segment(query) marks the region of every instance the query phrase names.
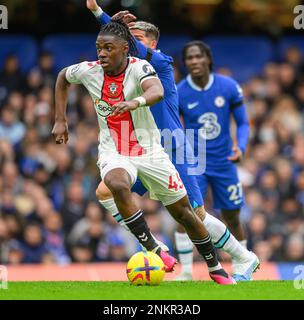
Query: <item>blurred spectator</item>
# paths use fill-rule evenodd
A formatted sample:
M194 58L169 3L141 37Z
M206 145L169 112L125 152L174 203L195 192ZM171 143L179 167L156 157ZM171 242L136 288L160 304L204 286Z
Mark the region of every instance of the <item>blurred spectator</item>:
M299 235L295 234L291 236L290 236L288 240L287 239L287 244L286 246L284 260L293 262L298 261L303 261L304 259L304 240L302 235Z
M49 52L45 51L40 54L38 63L39 63L38 67L40 71L43 78L43 84L48 87L50 87L54 86L56 80L56 76L54 70L54 62L53 55Z
M67 191L66 200L62 208L61 207L61 211L63 218L64 226L68 233L70 231L75 223L81 219L84 213L85 207L84 191L80 183L78 182L73 182L67 187Z
M258 256L261 263L269 261L271 261L273 253L273 250L270 243L267 241L260 241L256 242L253 248L253 250Z
M6 107L2 109L1 115L0 126L0 139L5 139L9 141L14 147L19 143L20 143L25 134L26 129L23 123L19 121L17 117L17 113L12 107L6 106Z
M17 90L22 90L23 84L23 77L19 69L19 63L18 58L14 55L12 54L7 56L4 62L4 66L2 71L0 71L0 102L4 101L12 91Z
M42 263L45 255L49 253L43 237L41 227L35 223L31 223L27 225L26 224L24 232L23 240L21 243L21 248L24 256L22 262L27 263Z
M53 258L54 262L58 264L66 264L70 262L70 258L66 250L64 242L64 233L61 216L57 212L52 212L47 215L44 220L44 228L43 232L46 243L48 250Z

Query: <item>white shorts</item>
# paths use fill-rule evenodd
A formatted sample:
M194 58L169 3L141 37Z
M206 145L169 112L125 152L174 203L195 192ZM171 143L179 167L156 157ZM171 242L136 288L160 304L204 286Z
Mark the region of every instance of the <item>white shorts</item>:
M135 183L138 177L150 193L150 198L161 201L164 206L171 205L187 195L186 190L182 182L176 169L169 158L169 156L162 150L154 155L148 154L136 157L130 157L117 154L112 154L105 157L104 156L100 157L97 163L100 169L101 178L103 181L107 173L116 168L122 168L126 170L130 176L133 185Z

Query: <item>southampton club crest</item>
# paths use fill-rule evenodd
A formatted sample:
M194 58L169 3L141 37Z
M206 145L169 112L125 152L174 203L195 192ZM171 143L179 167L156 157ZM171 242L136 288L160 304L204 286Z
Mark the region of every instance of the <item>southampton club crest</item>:
M108 91L111 96L116 96L118 92L118 87L116 83L112 82L109 86L108 84L108 88L109 90Z
M109 116L113 111L113 110L110 105L106 102L100 99L95 99L94 106L95 104L96 111L98 115L105 118Z

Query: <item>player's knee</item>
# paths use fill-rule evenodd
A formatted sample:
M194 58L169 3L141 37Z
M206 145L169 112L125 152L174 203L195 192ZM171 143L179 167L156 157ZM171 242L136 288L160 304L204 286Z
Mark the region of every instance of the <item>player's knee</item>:
M113 197L112 196L112 195L110 191L108 190L104 190L106 189L99 186L98 187L96 190L96 196L98 200L102 201L107 200Z
M119 197L121 198L126 196L126 195L131 193L129 183L126 181L118 181L120 180L112 181L106 181L105 179L105 182L107 186L110 190L114 197Z
M205 221L204 220L206 216L206 212L204 206L200 206L195 209L194 210L196 214L200 219L201 221Z

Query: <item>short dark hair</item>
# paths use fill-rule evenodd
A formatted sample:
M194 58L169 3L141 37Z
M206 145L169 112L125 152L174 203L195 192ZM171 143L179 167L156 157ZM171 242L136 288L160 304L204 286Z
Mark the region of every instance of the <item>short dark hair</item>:
M136 43L134 38L130 32L128 26L120 19L118 20L110 20L112 21L107 24L103 25L102 26L98 35L98 36L106 34L116 36L128 42L130 48L130 52L134 53L135 55L137 51Z
M131 28L130 26L130 30L132 30L136 29L141 30L145 32L147 36L151 36L152 38L158 42L160 37L160 32L158 28L153 24L145 21L136 21L134 25Z
M183 63L184 61L185 63L187 50L191 47L196 46L200 49L202 54L206 54L210 61L209 70L212 71L213 67L213 60L212 53L210 48L207 44L202 41L195 40L197 41L192 41L187 43L183 48L182 53Z

